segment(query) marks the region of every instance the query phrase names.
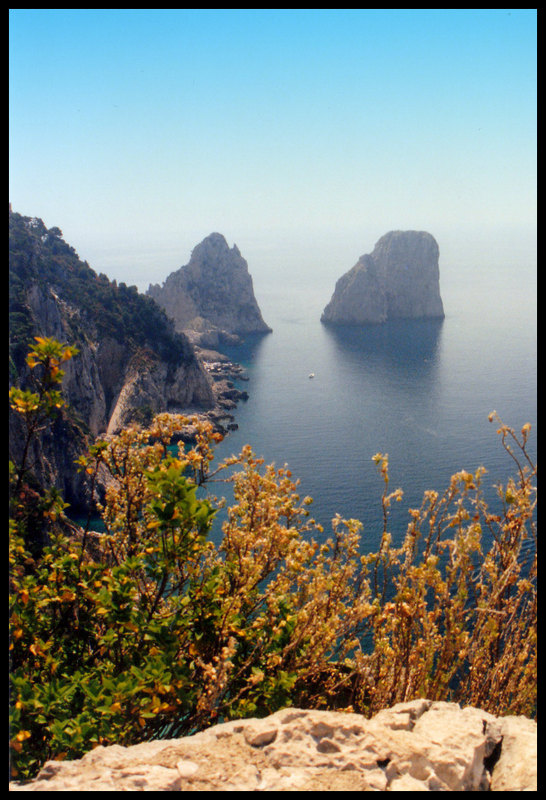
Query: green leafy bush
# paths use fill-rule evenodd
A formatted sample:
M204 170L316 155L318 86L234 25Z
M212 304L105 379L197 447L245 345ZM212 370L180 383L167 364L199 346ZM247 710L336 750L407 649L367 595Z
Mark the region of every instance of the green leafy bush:
M249 448L213 468L215 436L210 426L194 419L162 413L147 430L135 426L96 444L78 465L94 481L98 474L110 476L101 510L106 534L86 532L78 539L58 529L38 558L25 545L24 522L15 515L10 538L11 582L11 720L12 776L29 779L48 758L76 758L99 744L125 743L192 733L220 720L265 715L285 706L336 708L370 715L398 701L424 697L474 704L494 713L536 713L536 546L531 564L524 567L520 549L527 538L536 545L534 467L527 454L528 425L519 437L500 422L501 442L517 462L517 476L500 490L500 511L493 513L484 500L481 485L483 470L456 473L444 495L426 491L421 508L409 510L409 524L403 545L394 548L389 531L390 504L403 498L401 490L388 491L388 458L380 453L373 457L383 478L384 529L379 551L363 555L359 521L334 518L331 538L321 544L313 537L323 532L309 515L310 498L300 498L289 470L265 464ZM226 511L222 543L216 548L208 534L220 503L206 494L207 482L224 477L233 482L234 502ZM173 434L191 423L196 431L195 446L170 448ZM485 530L493 543L488 551L482 550Z

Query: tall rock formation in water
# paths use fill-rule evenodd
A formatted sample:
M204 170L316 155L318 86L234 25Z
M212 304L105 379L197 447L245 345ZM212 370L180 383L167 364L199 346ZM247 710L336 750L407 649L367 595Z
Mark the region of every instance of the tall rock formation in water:
M443 317L444 311L439 289L439 247L434 238L428 233L420 231L392 231L380 238L371 254L362 255L356 265L337 281L334 293L320 318L323 323L354 325L385 322L390 319L400 318Z
M203 346L216 346L223 337L229 339L230 335L271 332L271 328L265 323L254 295L252 278L249 273L247 264L236 245L230 249L223 235L213 232L193 249L189 263L169 275L163 285L150 285L147 292L165 311L174 322L177 331L188 333L193 341Z

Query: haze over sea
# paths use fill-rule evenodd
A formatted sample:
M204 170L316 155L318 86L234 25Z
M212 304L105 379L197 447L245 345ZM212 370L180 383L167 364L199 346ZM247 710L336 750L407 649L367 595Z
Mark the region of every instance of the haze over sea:
M405 530L407 506L417 505L425 489L443 489L454 471L485 465L490 483L505 479L512 467L487 416L494 409L513 428L536 423L536 93L537 9L10 9L10 199L14 210L61 228L65 238L96 271L144 290L188 262L191 249L214 230L239 247L253 277L256 299L273 333L231 355L247 366L249 399L236 412L238 427L218 449L226 456L248 441L267 462L288 463L327 532L334 512L361 519L372 547L377 533L382 485L370 458L378 451L389 453L392 486L405 489L405 502L395 505L397 532ZM440 288L446 315L444 322L416 321L348 331L324 328L319 319L338 279L389 230L428 230L440 246Z
M445 490L452 474L461 469L473 471L482 464L488 471L484 483L490 487L514 473L514 464L501 446L496 426L487 420L492 409L518 433L525 422L533 424L529 450L536 453L536 314L533 266L499 264L494 281L478 262L469 267L449 270L449 277L442 277L442 258L440 254L440 287L446 316L444 320L403 320L359 328L323 326L319 318L334 289L333 284L322 280L310 286L280 284L266 287L258 299L265 320L274 332L228 352L247 368L249 401L239 404L235 417L239 427L218 447L218 457L238 452L244 443L250 443L257 455L280 466L287 463L294 476L300 478L300 494L313 496L312 516L325 527L325 536L331 532L330 520L336 513L363 521L365 546L376 547L380 534L382 481L371 458L376 452L389 453L390 489L402 487L405 500L393 506L392 531L396 538L404 534L409 519L406 508L418 506L426 489Z

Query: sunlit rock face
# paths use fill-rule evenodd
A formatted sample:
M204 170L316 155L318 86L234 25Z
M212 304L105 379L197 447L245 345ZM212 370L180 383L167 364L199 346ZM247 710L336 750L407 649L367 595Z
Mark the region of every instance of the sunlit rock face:
M398 704L375 715L372 719L353 713L286 708L265 718L236 720L213 726L202 732L178 739L156 740L125 747L118 745L100 746L75 761L47 761L35 780L25 784L11 782L9 790L26 791L537 791L537 722L523 717L498 717L478 709L445 702L420 699Z
M236 245L229 247L224 236L218 233L212 233L193 249L189 263L169 275L163 285L150 285L147 294L163 307L178 331L195 331L201 333L217 331L233 334L266 333L271 330L264 321L254 295L253 284L246 260L242 256Z
M324 310L321 319L323 323L350 325L385 322L390 319L403 318L444 317L444 310L439 288L439 247L433 236L426 232L418 231L392 231L379 239L372 253L361 256L357 264L337 281L332 298Z

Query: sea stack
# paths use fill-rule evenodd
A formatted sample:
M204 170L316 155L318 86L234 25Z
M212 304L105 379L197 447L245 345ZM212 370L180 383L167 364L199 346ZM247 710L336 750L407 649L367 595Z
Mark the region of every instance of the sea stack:
M333 294L321 317L323 323L342 325L358 325L370 323L381 323L398 318L444 318L444 311L439 289L439 247L433 236L423 231L391 231L380 238L371 254L362 255L356 265L338 280Z
M230 250L224 236L219 233L212 233L193 249L189 263L169 275L163 285L150 285L147 294L163 307L170 318L174 321L176 330L187 333L192 332L207 336L209 345L214 343L208 340L212 337L228 338L233 335L270 332L271 328L265 323L254 295L252 279L246 261L235 244Z

